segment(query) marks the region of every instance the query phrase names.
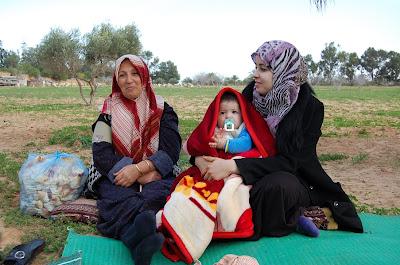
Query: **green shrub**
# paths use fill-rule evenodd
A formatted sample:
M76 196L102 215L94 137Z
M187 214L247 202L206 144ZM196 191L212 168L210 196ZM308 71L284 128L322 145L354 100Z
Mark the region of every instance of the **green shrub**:
M92 132L90 126L68 126L54 132L53 133L49 140L49 144L53 145L56 144L61 144L67 147L70 147L75 145L82 146L82 148L88 149L92 147L91 146Z
M340 153L325 153L327 154L322 154L318 156L318 157L321 162L329 161L333 161L347 159L348 157L347 155Z

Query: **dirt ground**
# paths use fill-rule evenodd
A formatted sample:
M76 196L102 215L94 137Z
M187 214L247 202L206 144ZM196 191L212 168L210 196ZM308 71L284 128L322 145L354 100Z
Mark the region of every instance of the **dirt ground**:
M323 166L334 181L339 181L347 193L355 196L360 203L381 208L400 208L400 135L399 130L388 128L382 129L370 129L368 137L361 137L351 128L346 137L321 137L318 147L318 153L340 153L349 156L344 160L325 162ZM46 146L41 151L50 152L57 150L58 146L50 146L46 144L53 130L62 128L66 126L65 122L55 116L46 116L45 120L39 116L17 113L8 115L0 114L0 152L9 153L24 151L29 151L36 146ZM16 228L6 227L0 217L0 250L6 246L20 243L21 233ZM353 158L362 153L364 160L357 162ZM89 157L90 151L83 151L78 154L84 157Z
M331 162L323 164L324 168L334 181L339 181L346 192L356 197L360 203L379 208L400 208L400 134L398 130L387 128L383 130L377 130L372 132L369 137L361 138L358 136L352 136L337 138L321 138L318 145L317 150L319 154L326 153L342 153L348 155L350 158L340 162ZM358 163L351 158L366 154L366 159Z

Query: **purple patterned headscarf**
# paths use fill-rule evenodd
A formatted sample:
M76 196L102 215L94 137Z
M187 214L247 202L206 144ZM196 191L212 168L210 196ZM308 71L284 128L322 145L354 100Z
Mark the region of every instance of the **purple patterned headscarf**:
M271 133L275 136L278 124L294 105L298 97L300 85L307 81L307 65L297 49L291 44L284 41L274 40L266 42L257 49L251 56L254 62L257 55L258 55L263 63L271 67L273 74L273 85L271 90L264 96L260 95L254 87L253 94L253 104L265 119L270 129Z

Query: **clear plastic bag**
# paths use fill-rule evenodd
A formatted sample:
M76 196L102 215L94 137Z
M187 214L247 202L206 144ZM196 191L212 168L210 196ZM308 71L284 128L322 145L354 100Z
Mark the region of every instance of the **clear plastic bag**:
M23 213L48 217L50 212L56 207L65 202L77 199L81 193L87 178L88 172L82 160L76 155L66 153L57 152L45 155L37 154L30 154L22 166L19 172L20 194L20 208Z

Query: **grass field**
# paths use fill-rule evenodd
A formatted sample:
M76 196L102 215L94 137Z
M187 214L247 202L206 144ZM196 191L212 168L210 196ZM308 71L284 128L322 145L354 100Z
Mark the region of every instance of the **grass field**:
M30 152L48 152L56 150L78 154L87 164L90 159L91 126L98 116L98 109L104 99L110 92L109 88L103 87L99 89L92 106L84 106L77 87L56 88L52 87L28 88L0 87L0 134L2 138L0 146L0 221L6 229L0 237L6 238L7 228L20 231L20 240L25 241L39 237L47 241L45 252L39 259L42 264L60 255L67 233L67 227L72 227L79 233L96 233L95 226L75 223L65 220L53 221L24 215L19 212L19 197L18 170ZM316 87L316 96L325 103L325 119L322 130L324 135L321 139L324 145L319 150L319 156L324 166L332 173L339 175L342 168L349 168L356 173L375 161L371 158L377 153L364 148L378 139L396 140L400 134L400 87ZM207 108L219 89L215 88L192 88L170 87L168 88L156 88L156 93L162 96L176 111L180 120L180 131L184 140L201 119ZM367 203L356 194L352 193L352 187L348 186L352 198L359 210L381 214L400 214L399 205L395 203L381 204ZM400 177L400 146L392 146L392 152L387 154L382 163L387 162L393 172L393 178ZM0 248L0 256L8 252L14 246L10 244ZM188 166L188 157L182 154L180 164L184 168ZM355 149L348 149L352 146L363 142L365 146ZM364 194L369 198L375 194ZM345 139L352 139L350 144Z

